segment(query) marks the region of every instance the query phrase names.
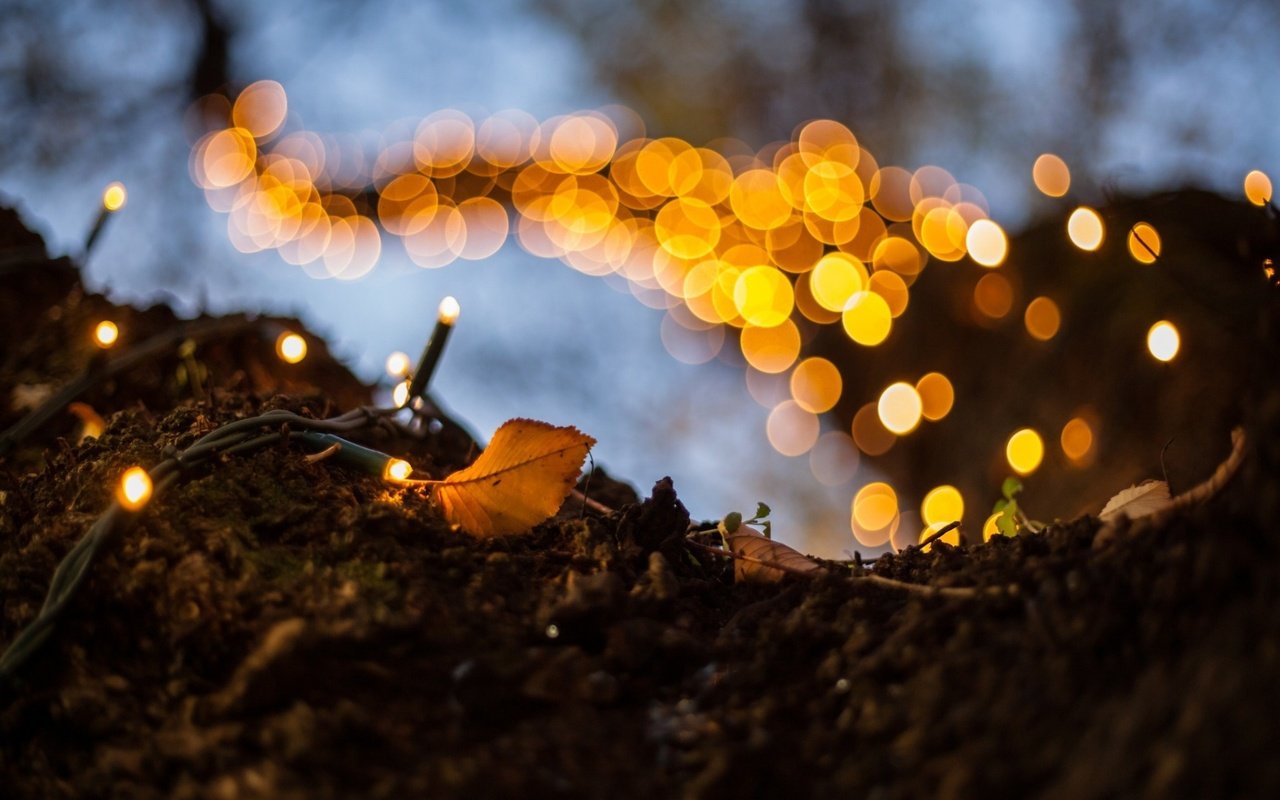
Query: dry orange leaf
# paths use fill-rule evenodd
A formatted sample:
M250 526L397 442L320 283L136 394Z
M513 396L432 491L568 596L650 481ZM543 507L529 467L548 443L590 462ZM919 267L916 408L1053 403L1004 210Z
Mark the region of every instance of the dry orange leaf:
M742 524L735 532L725 536L726 542L735 557L735 582L756 582L763 583L780 581L786 574L801 574L823 570L822 566L789 546L765 537L753 528Z
M512 419L498 428L489 445L471 465L450 475L434 485L434 497L446 520L475 536L486 537L525 531L555 514L570 491L595 440L573 427L560 427L529 419Z

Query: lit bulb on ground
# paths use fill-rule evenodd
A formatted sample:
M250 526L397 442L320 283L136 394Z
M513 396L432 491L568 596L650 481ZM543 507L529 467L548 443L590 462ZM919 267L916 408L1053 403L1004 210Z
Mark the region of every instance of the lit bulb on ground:
M384 472L384 477L389 480L396 482L402 482L407 480L412 473L412 467L407 461L394 458L387 462Z
M305 339L297 333L286 331L277 339L276 346L277 353L280 359L290 364L297 364L305 358L307 353L307 345Z
M456 321L460 314L460 306L457 300L451 296L446 296L441 302L438 308L438 321L447 325L453 325Z
M421 359L412 379L405 402L411 402L416 398L423 396L439 361L450 333L460 314L459 302L451 296L446 296L439 305L437 323L425 348Z
M127 201L127 192L123 184L119 182L113 182L106 187L103 194L102 203L105 210L109 212L114 212L119 210L124 207Z
M145 506L152 494L152 482L150 476L143 468L136 466L130 468L123 473L117 495L117 499L124 508L131 511L136 511Z
M110 348L117 342L119 335L119 330L117 325L113 322L109 320L103 320L96 325L93 337L96 345L101 348L106 349Z
M127 193L123 184L119 182L113 182L106 187L103 193L101 209L85 241L84 248L84 255L85 259L90 254L105 225L108 218L115 212L123 208L127 201Z

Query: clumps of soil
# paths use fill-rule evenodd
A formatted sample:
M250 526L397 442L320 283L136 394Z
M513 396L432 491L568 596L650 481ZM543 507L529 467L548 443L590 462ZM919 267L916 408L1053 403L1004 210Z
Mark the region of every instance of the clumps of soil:
M525 534L478 540L447 528L424 495L321 461L284 444L193 469L110 542L46 647L0 695L0 774L6 797L152 797L781 796L954 797L1271 796L1280 790L1280 764L1267 752L1280 726L1280 696L1270 684L1280 665L1280 567L1273 524L1280 510L1280 399L1263 386L1244 421L1251 444L1239 476L1209 502L1160 525L1135 521L1104 549L1092 546L1099 522L1089 516L1019 538L883 556L874 573L922 585L1007 587L1003 594L961 598L892 589L866 581L854 566L833 564L819 577L734 585L732 565L683 545L691 520L670 481L662 478L639 503L623 485L593 475L591 496L617 509L600 514L571 499L558 516ZM131 395L132 375L92 401L110 423L102 437L81 442L34 437L0 471L0 640L6 643L34 616L55 566L105 506L118 473L233 418L281 407L316 416L347 409L321 380L313 390L278 395L215 379L206 398L158 377L145 396ZM466 463L476 450L461 428L447 421L434 437L370 442L435 475ZM46 310L30 338L46 343L48 363L77 367L62 321ZM0 392L40 376L29 366L0 369ZM260 357L267 376L287 373L266 351ZM238 356L228 355L215 374L234 376ZM70 294L61 296L62 319L76 314Z

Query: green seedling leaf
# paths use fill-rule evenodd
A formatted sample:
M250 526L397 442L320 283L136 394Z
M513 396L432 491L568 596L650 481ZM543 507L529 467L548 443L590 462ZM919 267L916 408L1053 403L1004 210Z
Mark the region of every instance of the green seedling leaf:
M1001 513L1008 507L1011 501L1003 498L996 501L992 509L992 513Z
M717 527L722 536L726 537L736 533L743 523L742 513L734 511L727 514L720 522Z
M1002 485L1002 494L1006 500L1013 501L1018 493L1022 492L1023 486L1018 478L1011 476L1005 479Z
M766 539L772 539L771 530L771 521L766 520L762 522L763 534Z
M754 521L761 521L770 515L771 511L770 507L763 502L758 501Z
M1003 511L996 521L996 526L1001 534L1009 537L1016 536L1018 531L1017 526L1017 506L1016 501L1009 501L1006 505Z

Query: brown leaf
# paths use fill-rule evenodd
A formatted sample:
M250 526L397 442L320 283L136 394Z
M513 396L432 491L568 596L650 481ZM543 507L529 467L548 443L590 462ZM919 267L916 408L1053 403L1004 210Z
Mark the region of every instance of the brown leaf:
M1166 481L1149 480L1142 483L1123 490L1110 499L1099 514L1100 519L1107 521L1117 517L1122 514L1134 519L1158 512L1170 506L1172 501Z
M743 525L725 538L730 550L735 555L735 582L758 582L763 583L780 581L786 574L804 574L823 570L821 565L787 545L767 538L749 526Z
M570 491L595 440L572 427L559 427L533 420L513 419L503 424L495 433L489 445L471 465L450 475L434 486L434 496L446 520L473 535L483 537L526 531L555 514Z
M90 406L82 402L71 402L66 409L81 421L81 429L78 442L82 443L85 439L100 437L105 430L106 424L100 415Z

